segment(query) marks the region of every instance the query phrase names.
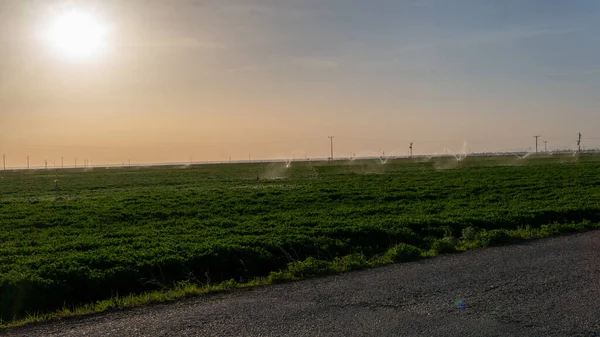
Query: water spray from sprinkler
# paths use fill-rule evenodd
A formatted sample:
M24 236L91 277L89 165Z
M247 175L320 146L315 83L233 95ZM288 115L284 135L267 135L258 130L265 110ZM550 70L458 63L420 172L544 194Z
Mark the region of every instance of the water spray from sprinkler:
M531 152L526 153L525 155L521 156L519 154L515 153L512 154L515 155L520 160L526 159L528 157L534 153Z
M385 151L382 151L382 155L379 158L382 164L386 164L388 160L388 157L385 156Z
M463 160L467 157L468 153L468 147L466 146L468 146L466 141L465 140L461 148L461 153L457 154L459 155L456 154L451 150L447 148L445 148L446 153L450 152L454 158L458 161L462 161Z

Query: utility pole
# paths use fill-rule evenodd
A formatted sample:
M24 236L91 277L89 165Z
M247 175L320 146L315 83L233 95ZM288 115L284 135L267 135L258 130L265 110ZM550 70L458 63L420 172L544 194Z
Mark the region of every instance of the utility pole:
M64 157L61 157L61 168L64 169Z
M77 168L77 158L75 158L75 168Z
M539 135L535 136L533 136L536 140L536 151L534 152L538 153L538 138L541 136Z
M7 155L3 154L3 169L5 172L6 168L6 156Z
M547 152L547 142L545 139L544 144L544 152Z
M582 136L581 133L578 133L578 138L577 142L578 148L578 153L581 153L581 140Z
M413 144L411 141L409 148L409 158L412 158L413 152Z
M48 165L47 160L45 160L45 168L47 171L47 167Z
M330 147L331 155L330 159L332 162L334 158L333 147L333 140L335 136L328 136L328 137L330 140Z
M29 171L30 167L30 158L28 154L27 159L27 168Z

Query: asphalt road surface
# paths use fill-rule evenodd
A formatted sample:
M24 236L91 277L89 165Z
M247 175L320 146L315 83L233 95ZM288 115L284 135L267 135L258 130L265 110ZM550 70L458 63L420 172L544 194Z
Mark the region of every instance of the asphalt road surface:
M7 336L600 336L600 231L596 231L518 245L492 248L419 261L287 284L237 291L227 294L201 297L168 304L155 305L10 330ZM463 299L463 309L454 302Z

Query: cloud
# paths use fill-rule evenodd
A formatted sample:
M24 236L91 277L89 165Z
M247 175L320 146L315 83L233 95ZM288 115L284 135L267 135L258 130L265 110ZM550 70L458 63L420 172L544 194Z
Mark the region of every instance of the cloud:
M576 29L563 29L541 28L527 29L517 28L516 28L487 32L476 33L469 37L466 42L470 44L493 42L507 42L516 41L550 35L556 35L570 33L576 31Z
M411 0L406 3L410 6L414 7L423 8L434 8L434 2L425 0Z
M320 58L296 58L290 61L290 65L307 69L332 69L338 67L338 63L330 59Z
M280 0L272 2L255 3L245 0L244 2L238 3L220 3L217 8L217 12L223 13L228 16L232 15L242 17L252 16L254 15L263 17L291 19L304 19L314 17L316 13L319 13L319 9L313 8L308 8L297 5L300 2Z
M595 75L600 73L600 65L598 66L586 67L579 70L574 71L556 72L552 72L546 75L555 77L553 76L559 77L564 76L568 76Z
M220 49L226 47L223 44L208 40L202 40L197 38L191 37L186 37L182 36L180 37L174 38L166 40L162 43L162 46L167 47L183 49Z
M554 35L571 33L578 30L574 28L570 29L534 28L522 28L516 27L507 29L488 31L479 31L431 41L416 44L400 46L398 49L399 52L416 52L442 48L455 47L467 47L473 45L489 43L502 43L519 41L525 39L529 39L549 35Z
M337 68L340 64L338 62L332 59L326 58L300 57L289 57L291 58L277 60L270 63L254 64L248 64L229 68L228 71L233 72L241 72L258 71L274 69L299 68L306 70L325 70Z
M274 64L249 64L245 65L237 66L227 68L227 71L236 73L239 72L248 72L266 70L278 68L280 67L280 65Z
M230 4L224 5L219 8L220 11L232 13L248 15L249 14L274 15L280 14L280 11L276 7L272 6L264 5L253 3L245 3L243 4Z
M181 34L166 34L162 36L156 36L149 39L144 39L137 42L128 43L124 44L125 47L148 48L154 49L183 50L213 50L226 48L227 46L210 38L193 36L189 36Z

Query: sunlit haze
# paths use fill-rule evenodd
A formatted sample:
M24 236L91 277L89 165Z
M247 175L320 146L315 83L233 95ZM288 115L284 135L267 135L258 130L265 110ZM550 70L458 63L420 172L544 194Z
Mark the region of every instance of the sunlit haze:
M469 152L498 151L528 151L535 146L534 134L550 149L574 148L578 132L583 133L583 148L600 148L600 0L553 1L541 0L378 0L374 1L316 0L151 1L147 0L108 1L0 0L0 152L7 155L8 167L24 167L29 155L32 167L64 160L66 166L92 159L94 164L151 163L303 158L328 158L333 135L335 156L391 154L406 156L411 141L416 155L459 151L466 140Z
M87 59L97 57L102 52L106 42L107 29L98 20L93 14L74 9L64 13L58 13L49 27L47 27L47 39L49 43L61 53L68 57L75 59Z

